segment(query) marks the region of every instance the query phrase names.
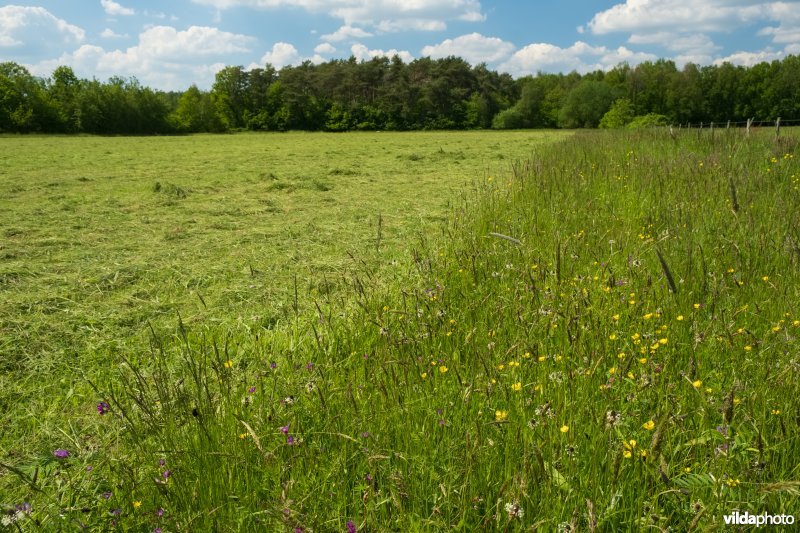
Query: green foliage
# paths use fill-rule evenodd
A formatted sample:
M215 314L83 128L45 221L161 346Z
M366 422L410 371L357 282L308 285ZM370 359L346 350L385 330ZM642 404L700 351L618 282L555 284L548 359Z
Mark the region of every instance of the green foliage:
M565 99L559 114L559 126L566 128L593 128L598 126L601 120L614 102L614 91L606 82L584 79L570 90Z
M743 121L749 118L800 120L800 56L788 56L783 59L747 68L728 64L701 67L688 63L680 70L669 59L642 63L633 67L623 63L607 72L544 74L519 78L489 70L483 63L473 67L457 56L439 59L421 58L406 64L399 58L378 57L360 62L353 57L314 65L310 61L276 70L272 65L248 70L241 66L227 66L218 72L210 92L193 86L181 93L162 93L141 87L135 79L112 78L106 82L78 79L69 67L58 67L49 79L38 78L16 63L3 63L0 72L0 131L122 134L215 132L244 130L263 131L307 130L312 131L461 129L581 128L598 126L607 112L611 112L603 127L619 128L634 116L663 115L669 123ZM621 109L611 109L614 101L628 101Z
M634 118L634 109L630 100L626 98L622 98L616 100L609 111L604 115L599 124L599 128L609 129L622 128L629 124Z
M668 120L666 116L653 113L648 113L650 114L635 117L628 123L627 127L631 129L655 127L660 127L668 125Z

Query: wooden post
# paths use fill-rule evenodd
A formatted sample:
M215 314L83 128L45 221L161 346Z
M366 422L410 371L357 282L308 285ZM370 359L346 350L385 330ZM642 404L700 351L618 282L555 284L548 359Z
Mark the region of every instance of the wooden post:
M749 136L751 132L751 128L753 120L753 118L749 118L748 120L747 118L746 132L747 136Z
M727 122L726 130L727 128L729 131L730 127L730 123L731 123L729 119Z
M778 138L780 134L780 125L781 119L779 116L776 121L776 138Z

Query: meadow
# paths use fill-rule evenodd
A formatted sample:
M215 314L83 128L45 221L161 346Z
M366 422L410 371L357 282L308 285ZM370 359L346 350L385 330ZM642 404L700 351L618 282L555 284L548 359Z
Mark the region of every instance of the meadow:
M0 504L7 508L6 522L25 528L154 531L391 531L720 529L731 511L800 515L800 347L799 343L800 175L797 132L669 132L660 131L539 133L290 134L160 138L2 138L2 289Z

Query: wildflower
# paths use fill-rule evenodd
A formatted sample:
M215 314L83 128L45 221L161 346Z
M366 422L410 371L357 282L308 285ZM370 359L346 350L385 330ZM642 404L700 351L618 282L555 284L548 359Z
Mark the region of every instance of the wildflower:
M107 501L113 496L113 493L111 492L104 492L101 496Z
M620 315L618 314L616 314L612 316L612 320L617 321L620 319Z
M764 276L763 275L762 280L765 282L769 281L769 276Z
M623 456L626 458L631 458L632 456L632 455L631 451L626 449L626 450L623 451Z
M270 364L270 368L274 370L275 369L277 368L277 363L273 361Z
M746 351L750 351L752 350L752 346L751 345L747 345L742 348Z
M238 435L239 439L242 440L246 439L248 435L247 433L242 433Z
M444 365L440 365L442 366L439 366L439 372L443 374L447 372L448 371L448 367Z
M97 410L99 415L103 415L110 411L110 405L106 402L102 401L97 404Z
M701 305L702 304L696 303L692 305L695 310L700 309Z
M649 420L643 424L643 428L649 431L654 429L655 425L655 423L653 420Z
M253 394L257 391L256 386L253 386L248 389L248 394Z
M509 519L521 519L524 515L524 511L518 502L514 502L512 503L510 502L505 504L505 510L508 515Z
M427 378L427 372L422 372L421 375L421 377L423 380Z
M699 389L702 385L702 380L695 380L692 384L694 388Z
M288 437L287 435L287 445L291 446L293 445L295 440L293 436L289 435Z
M497 364L497 368L500 372L501 371L505 369L505 365L503 364L499 364L498 366Z
M646 364L648 360L647 358L640 358L639 361L640 364Z
M771 414L774 415L780 415L781 411L782 410L777 409L773 409L772 411L771 409Z
M644 458L645 457L647 456L648 451L643 449L641 450L640 451L640 457Z
M613 410L608 410L605 415L605 422L606 428L612 428L616 427L619 423L621 419L621 414Z
M662 345L666 345L668 343L668 339L666 338L662 338L658 340L658 344Z
M357 529L353 521L349 520L346 525L347 529L347 533L356 533Z
M725 482L727 486L731 487L735 487L739 485L741 483L739 479L737 477L736 479L732 478L728 478Z
M522 385L521 382L517 382L512 385L512 390L518 392L522 389Z
M64 459L70 457L70 452L64 449L57 449L52 452L55 457L60 459Z
M233 362L232 360L228 360L224 362L224 367L228 369L230 369L232 368L234 363Z
M287 425L280 428L280 430L284 435L288 434L289 430L289 424L287 424Z
M314 363L312 362L310 362L306 364L306 370L311 371L314 369Z
M141 507L142 503L140 500L137 500L133 501L133 506L134 508L138 508Z
M565 425L562 425L560 429L560 432L563 433L567 433L569 430L569 426Z
M496 410L495 415L496 421L498 422L502 422L506 420L508 416L508 412L503 410Z

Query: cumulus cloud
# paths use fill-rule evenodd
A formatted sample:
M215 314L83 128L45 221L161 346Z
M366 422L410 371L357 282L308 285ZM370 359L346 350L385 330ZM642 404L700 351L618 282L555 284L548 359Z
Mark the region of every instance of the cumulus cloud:
M357 42L351 48L352 55L358 60L367 61L375 57L390 57L398 56L403 62L408 63L414 60L414 57L407 51L399 51L395 49L391 49L386 51L379 49L371 50L366 46Z
M130 37L126 34L119 34L115 32L109 28L107 28L101 32L100 37L107 39L120 39Z
M654 44L662 46L677 54L674 59L680 68L687 63L708 64L712 62L714 55L723 48L719 46L707 35L702 33L694 34L683 34L663 31L646 34L633 34L627 41L632 44Z
M339 28L336 32L329 34L322 35L321 39L326 41L337 42L352 39L357 39L371 37L374 35L366 31L361 28L344 25Z
M333 54L338 50L334 46L329 43L321 43L314 48L314 52L318 54Z
M58 53L63 49L64 45L77 45L85 40L85 31L81 28L56 17L43 7L32 7L9 5L0 7L0 50L7 49L13 50L15 59L22 61L49 54Z
M135 14L135 9L127 8L112 0L100 0L101 5L103 8L106 14L113 16L131 16Z
M156 26L147 29L139 35L137 45L124 49L107 50L100 46L84 44L72 53L66 53L53 60L43 61L31 66L31 71L38 75L47 76L59 65L71 65L79 75L88 77L135 76L146 85L165 90L181 90L186 88L188 79L202 86L210 86L216 72L225 66L230 54L251 52L250 45L256 41L252 37L222 31L217 28L193 26L183 31L167 26Z
M256 8L297 7L313 13L325 13L343 21L345 25L354 26L380 27L382 31L420 30L422 31L439 30L446 27L446 22L452 20L479 22L485 20L479 0L193 0L195 3L209 5L221 10L242 6Z
M647 29L670 29L679 28L683 31L723 31L735 24L749 23L771 18L786 2L763 2L757 3L734 0L627 0L595 15L588 25L594 34L604 34L616 32L640 32Z
M460 36L454 39L447 39L438 44L425 46L422 50L422 55L436 59L451 56L460 56L473 64L484 63L493 63L507 58L515 51L515 46L511 43L495 37L486 37L478 33L472 33L467 35Z
M262 57L261 62L263 64L269 63L277 69L283 68L284 66L296 64L301 62L301 57L297 49L292 44L283 42L279 42L274 44L271 50Z
M749 67L762 62L769 62L782 59L784 56L783 52L779 51L763 50L764 51L752 52L737 52L727 56L716 59L713 63L716 65L720 65L727 62L736 65Z
M582 73L598 70L609 70L623 61L633 65L646 61L655 61L657 56L647 53L635 52L625 47L610 49L604 46L592 46L579 40L567 49L548 43L534 43L524 47L512 55L510 59L499 66L499 70L504 71L516 76L532 75L540 72L561 72L576 71Z

